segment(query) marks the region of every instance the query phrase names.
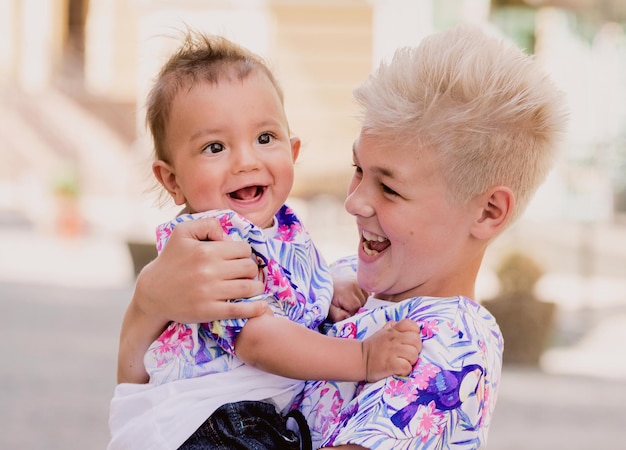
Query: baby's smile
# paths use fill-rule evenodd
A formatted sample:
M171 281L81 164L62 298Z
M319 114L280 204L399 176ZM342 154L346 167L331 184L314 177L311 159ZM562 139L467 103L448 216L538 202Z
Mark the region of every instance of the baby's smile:
M246 201L253 200L261 196L265 192L266 187L257 185L253 186L248 186L229 193L228 195L233 199L242 201Z

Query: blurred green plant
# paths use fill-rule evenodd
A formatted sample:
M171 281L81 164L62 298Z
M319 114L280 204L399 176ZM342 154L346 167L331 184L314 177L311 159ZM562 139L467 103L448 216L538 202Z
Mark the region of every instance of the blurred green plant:
M76 171L71 169L66 169L59 174L56 178L53 184L53 189L55 193L62 196L75 198L79 196L80 190L80 185Z

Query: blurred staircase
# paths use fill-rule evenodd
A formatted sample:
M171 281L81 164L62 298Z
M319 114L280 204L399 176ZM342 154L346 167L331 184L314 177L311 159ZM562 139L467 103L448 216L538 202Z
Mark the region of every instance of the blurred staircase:
M129 207L128 200L137 198L138 161L133 149L136 123L133 105L107 102L77 90L71 91L66 88L54 87L36 95L5 87L0 93L0 180L0 222L22 223L14 217L27 218L35 222L43 221L54 212L52 203L56 186L61 182L63 177L75 176L80 190L81 206L87 221L93 223L105 220L107 214L123 214Z

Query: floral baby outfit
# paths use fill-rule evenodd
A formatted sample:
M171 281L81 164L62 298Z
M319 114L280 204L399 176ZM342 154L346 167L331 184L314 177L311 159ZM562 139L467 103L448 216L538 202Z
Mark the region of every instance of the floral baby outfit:
M496 401L502 362L503 339L494 318L484 307L465 297L438 298L432 297L415 297L396 303L387 302L336 324L329 330L328 335L362 340L379 330L387 322L409 318L420 324L423 348L411 374L406 377L389 377L374 383L358 382L307 381L298 406L308 420L315 448L352 443L373 449L476 449L485 447L490 422ZM346 267L355 272L356 262L355 258L340 262Z
M259 279L265 283L265 294L235 301L268 301L274 315L282 316L309 328L316 330L319 324L326 318L332 297L332 281L328 267L314 246L310 236L292 210L284 205L276 215L273 230L262 230L231 210L221 210L195 214L183 214L157 228L157 250L161 252L175 227L181 222L210 217L218 218L224 231L232 240L243 240L251 245L253 258L259 267ZM151 383L159 384L183 378L189 378L228 371L244 364L235 355L235 340L248 319L231 319L199 324L172 323L149 348L144 357L144 361Z

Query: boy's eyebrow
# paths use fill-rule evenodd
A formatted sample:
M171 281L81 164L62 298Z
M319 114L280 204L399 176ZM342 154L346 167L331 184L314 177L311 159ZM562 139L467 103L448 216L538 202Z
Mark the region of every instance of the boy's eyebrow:
M386 177L392 178L396 177L394 171L390 168L386 167L382 167L378 166L380 167L374 167L370 168L371 171ZM356 152L356 141L353 145L352 151L353 155L353 159L357 164L358 162L358 158Z
M385 167L374 167L372 170L377 173L384 176L391 178L395 177L394 176L394 172L390 169Z

